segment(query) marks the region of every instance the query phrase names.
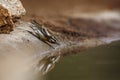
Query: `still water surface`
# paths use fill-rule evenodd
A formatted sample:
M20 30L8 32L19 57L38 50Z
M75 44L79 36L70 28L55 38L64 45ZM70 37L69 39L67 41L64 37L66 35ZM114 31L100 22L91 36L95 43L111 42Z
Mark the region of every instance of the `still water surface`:
M45 80L120 80L120 41L116 42L111 43L113 44L102 46L98 46L100 47L90 49L84 52L81 52L80 54L68 56L61 59L54 69L55 70L53 70L47 75L47 79Z

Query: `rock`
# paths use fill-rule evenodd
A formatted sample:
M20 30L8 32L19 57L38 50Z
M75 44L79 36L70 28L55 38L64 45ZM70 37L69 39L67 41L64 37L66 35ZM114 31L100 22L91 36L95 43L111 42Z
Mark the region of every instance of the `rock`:
M9 32L13 31L14 25L15 22L14 22L16 18L20 18L23 14L24 16L26 12L24 8L19 0L0 0L0 33L11 33Z
M20 0L0 0L0 5L6 9L8 10L9 16L19 17L23 15L25 15L26 11L22 4Z
M51 60L54 60L54 57L59 59L59 48L52 49L52 48L45 43L41 41L32 35L27 32L26 30L31 30L29 26L31 26L32 25L28 22L18 22L20 23L16 23L16 27L17 26L10 34L0 34L0 80L31 80L29 79L35 80L39 77L46 73L53 68L55 64L54 61L52 64Z

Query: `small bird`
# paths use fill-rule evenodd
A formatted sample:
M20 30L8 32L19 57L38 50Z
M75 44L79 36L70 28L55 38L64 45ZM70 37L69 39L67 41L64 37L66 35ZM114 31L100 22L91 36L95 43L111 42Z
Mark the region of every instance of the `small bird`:
M28 32L40 40L44 42L50 46L50 47L55 48L48 43L56 44L60 44L57 42L57 40L52 34L50 30L49 30L45 27L43 26L45 25L39 26L41 25L34 20L31 21L32 25L33 26L29 26L34 30L35 34L33 32L29 31Z

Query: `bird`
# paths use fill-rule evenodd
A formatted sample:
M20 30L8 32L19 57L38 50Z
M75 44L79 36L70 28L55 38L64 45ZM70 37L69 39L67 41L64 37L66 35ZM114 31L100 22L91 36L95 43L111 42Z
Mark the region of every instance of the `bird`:
M51 31L47 29L44 25L40 26L40 25L37 21L33 20L31 21L32 25L33 26L29 26L33 29L34 33L32 31L28 31L28 32L40 40L47 44L51 47L54 48L53 46L48 43L54 44L58 44L59 45L58 41L55 36L51 33Z

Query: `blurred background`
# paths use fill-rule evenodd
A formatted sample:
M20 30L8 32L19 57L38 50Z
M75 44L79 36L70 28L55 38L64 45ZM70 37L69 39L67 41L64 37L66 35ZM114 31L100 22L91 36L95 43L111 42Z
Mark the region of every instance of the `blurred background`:
M87 51L82 52L78 54L69 56L62 58L52 71L48 74L45 80L120 80L120 41L116 42L114 42L111 44L103 46L100 46L96 48L87 50Z
M113 44L98 47L93 49L90 49L84 52L82 52L78 54L70 56L67 56L61 59L60 61L52 71L46 76L45 80L120 80L120 41L116 42L111 43ZM27 16L50 16L59 15L76 16L78 17L84 14L90 15L96 13L108 12L109 13L116 13L117 11L118 16L114 18L119 18L120 16L119 12L120 10L120 0L21 0L27 12Z
M20 0L23 2L25 9L26 7L27 13L28 14L44 15L47 14L56 14L54 13L61 14L65 14L69 15L67 14L82 13L95 12L111 10L120 10L120 0Z

